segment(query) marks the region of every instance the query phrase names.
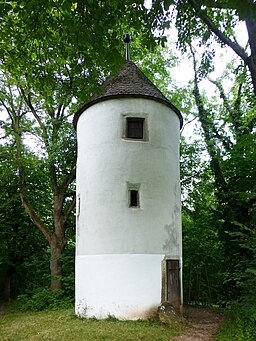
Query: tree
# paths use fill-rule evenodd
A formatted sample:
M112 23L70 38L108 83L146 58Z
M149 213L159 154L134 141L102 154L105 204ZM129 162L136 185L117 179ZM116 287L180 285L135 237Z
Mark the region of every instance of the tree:
M256 120L255 114L256 72L256 4L253 0L239 1L221 1L216 0L198 1L190 0L184 1L180 0L174 1L165 0L163 1L153 1L149 16L152 28L164 31L174 21L178 32L178 45L182 52L191 52L194 66L194 94L197 110L197 116L201 124L201 131L209 157L211 170L214 181L214 187L216 202L216 210L214 214L215 225L218 230L220 240L224 248L225 259L227 263L226 280L227 293L236 298L242 293L242 284L255 273L255 251L252 244L255 239L255 185L253 179L256 170L254 149L255 141L254 129ZM221 47L229 47L240 60L230 65L226 73L231 75L228 82L234 81L228 94L227 85L223 81L226 77L211 81L219 93L211 102L200 88L200 81L208 76L214 68L215 47L217 42ZM240 23L245 23L243 30L248 34L248 46L241 46L236 39L235 30Z
M147 11L143 1L121 1L100 1L88 2L81 0L75 1L46 0L42 1L12 1L0 3L2 16L0 57L1 77L1 105L10 117L5 126L7 135L12 137L15 145L18 170L20 198L31 219L51 245L51 286L54 291L61 287L61 260L66 244L66 233L75 203L74 187L76 154L75 149L76 141L71 122L71 116L77 107L84 103L94 91L98 90L99 84L109 72L118 70L123 62L121 50L123 27L128 24L140 33L150 46L153 42L153 36L146 34L148 28ZM32 151L37 155L37 162L33 166L33 170L27 166L25 148L27 134L34 135L39 146ZM37 190L37 183L32 182L31 171L47 174L47 185L41 192Z
M1 187L0 196L1 207L0 212L0 297L7 301L21 292L21 288L24 288L26 283L28 287L35 283L35 277L36 270L30 271L33 277L29 279L29 285L27 282L24 274L28 271L24 264L30 259L40 259L40 269L43 269L42 262L43 254L46 253L45 245L46 243L43 238L35 228L34 224L25 213L19 197L18 183L18 179L16 175L17 169L12 145L4 145L0 145L0 189ZM40 283L44 280L40 276ZM37 174L31 174L32 178Z
M254 129L256 117L251 105L255 101L250 95L250 85L246 81L244 68L240 69L236 74L235 82L230 92L230 97L226 93L220 80L210 81L216 85L222 103L215 99L215 103L207 102L199 89L199 72L193 48L191 48L193 59L195 76L194 81L194 94L198 112L198 117L201 124L205 143L210 159L210 165L214 178L217 207L214 219L218 222L219 239L223 242L225 258L227 264L226 285L228 297L238 298L241 294L241 283L245 281L247 272L255 261L255 250L252 244L255 239L255 216L256 188L253 180L256 174L255 151L255 138Z
M152 27L163 30L170 26L171 21L176 17L175 23L178 31L178 44L182 51L186 51L188 46L195 40L198 46L204 46L205 50L204 57L207 62L213 58L214 54L214 47L211 48L212 39L214 39L222 46L226 46L230 47L246 66L251 76L252 84L254 91L256 95L256 4L253 0L240 0L236 1L212 0L203 1L187 0L176 0L172 1L168 0L162 1L153 1L150 17ZM236 39L234 29L239 22L244 22L248 36L249 50L245 47L241 46Z
M74 187L72 190L72 183L75 178L75 149L76 143L74 133L71 124L67 122L63 105L59 105L58 110L44 113L43 102L38 95L33 98L31 92L27 95L21 86L16 87L5 82L11 80L1 79L4 81L1 102L9 116L9 120L6 125L6 130L12 133L12 138L16 147L16 159L19 177L19 190L22 203L29 215L31 219L43 234L48 241L51 247L51 263L52 287L53 291L61 286L60 278L61 274L61 257L64 251L66 241L65 234L68 219L75 205L75 200ZM41 138L40 150L37 151L38 157L34 158L33 162L28 163L28 157L25 151L24 142L25 132L36 133L38 139ZM32 175L34 172L39 176L35 179ZM32 101L36 98L36 108ZM47 173L47 181L42 180ZM28 113L32 114L33 119L28 117Z

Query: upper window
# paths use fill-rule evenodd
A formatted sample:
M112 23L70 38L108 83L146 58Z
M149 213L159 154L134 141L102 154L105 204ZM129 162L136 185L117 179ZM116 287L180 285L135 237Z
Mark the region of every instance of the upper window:
M126 138L137 139L144 139L144 118L132 117L127 117L126 120Z
M148 124L148 114L146 113L129 113L125 114L122 114L122 138L127 140L140 142L144 142L149 141Z

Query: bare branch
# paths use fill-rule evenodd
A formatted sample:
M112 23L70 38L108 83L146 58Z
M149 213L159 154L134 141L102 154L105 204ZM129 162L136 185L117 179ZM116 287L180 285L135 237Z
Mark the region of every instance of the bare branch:
M188 1L195 10L200 19L206 24L209 28L221 41L232 49L247 65L248 63L248 56L246 52L243 47L240 46L240 45L233 41L228 37L221 31L220 31L208 16L207 17L206 11L202 10L198 4L195 0L188 0Z
M48 229L43 223L30 204L25 192L25 189L22 185L20 188L20 195L22 203L26 211L29 215L31 219L34 223L39 229L43 234L49 242L52 238L53 232Z
M43 132L43 136L42 136L47 149L51 148L50 147L50 144L49 144L47 131L46 127L42 121L40 117L37 113L31 101L31 97L30 92L27 97L24 90L22 87L19 87L20 90L23 97L30 109L32 113L36 119L39 125ZM53 162L50 162L48 166L51 182L51 186L54 193L58 192L57 191L57 183L56 170L55 166Z
M238 132L239 127L241 124L239 114L238 116L236 110L240 109L238 107L233 109L232 108L230 105L230 101L228 99L220 82L221 81L216 81L209 78L208 79L209 81L216 86L219 91L220 95L220 97L223 101L224 106L227 110L229 113L234 125L235 131Z
M72 172L66 176L61 186L63 189L67 189L70 184L75 180L75 167Z
M203 4L207 6L212 8L223 9L233 9L233 10L237 9L237 1L224 1L208 0L204 0L204 2ZM245 2L244 4L245 0L241 0L241 6L251 6L249 7L253 8L253 2L249 0L246 5Z
M67 220L71 213L75 207L76 203L76 197L74 193L73 198L70 204L66 210L65 211L63 215L63 220L65 224Z
M47 132L45 127L40 117L37 113L36 110L33 105L31 101L31 95L30 93L26 96L24 89L21 87L19 87L19 89L21 93L22 96L30 109L32 113L36 119L38 123L44 134L44 138L46 138L45 142L46 140L47 142Z
M185 126L186 126L191 123L197 119L197 117L194 117L194 118L183 124L183 126L181 130L181 133L183 133Z
M1 137L0 138L1 140L6 138L10 135L8 134L5 135Z
M194 94L196 103L198 110L198 116L204 132L205 141L207 148L209 154L211 159L210 163L215 176L215 181L218 191L221 198L223 192L225 193L227 188L227 184L220 166L219 157L219 153L212 138L212 134L211 130L212 126L211 122L209 121L208 114L204 106L201 95L199 89L197 72L195 54L191 45L190 44L190 48L193 60L194 76Z
M12 114L9 108L1 98L0 97L0 101L3 106L7 112L9 116L12 121L13 125L14 124Z
M16 155L18 164L18 173L19 181L20 197L23 205L25 209L29 215L31 219L48 240L49 241L50 241L52 236L52 232L45 226L39 217L33 209L30 203L26 193L26 187L25 172L24 165L22 161L22 145L21 136L19 132L20 117L16 116L14 127L13 126L15 133Z

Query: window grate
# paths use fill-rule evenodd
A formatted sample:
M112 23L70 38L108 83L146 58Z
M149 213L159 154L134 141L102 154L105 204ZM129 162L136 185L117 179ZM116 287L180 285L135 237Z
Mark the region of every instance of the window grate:
M143 139L144 137L144 118L138 118L130 117L126 119L126 128L127 126L126 132L126 136L127 138L138 139Z

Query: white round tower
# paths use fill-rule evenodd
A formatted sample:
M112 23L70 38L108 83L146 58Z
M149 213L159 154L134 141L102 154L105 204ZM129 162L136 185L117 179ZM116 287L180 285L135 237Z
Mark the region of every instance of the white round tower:
M78 146L77 173L76 300L76 313L81 316L104 318L111 314L122 319L145 318L155 311L161 303L168 302L178 308L182 305L182 285L181 281L182 247L180 187L179 164L179 133L182 120L180 113L132 62L127 61L124 68L117 77L110 77L104 84L102 93L94 97L75 114L74 123L77 130Z

